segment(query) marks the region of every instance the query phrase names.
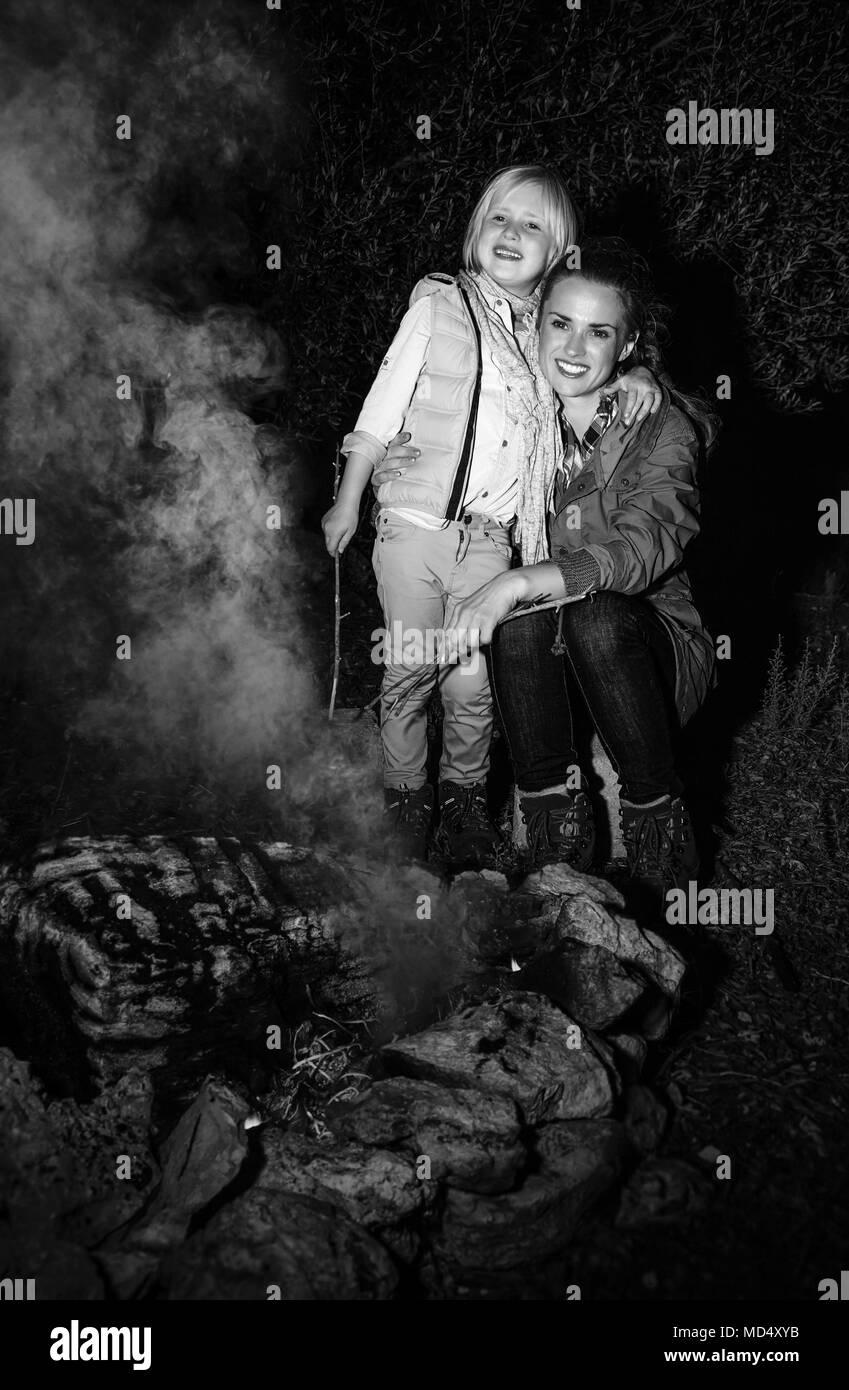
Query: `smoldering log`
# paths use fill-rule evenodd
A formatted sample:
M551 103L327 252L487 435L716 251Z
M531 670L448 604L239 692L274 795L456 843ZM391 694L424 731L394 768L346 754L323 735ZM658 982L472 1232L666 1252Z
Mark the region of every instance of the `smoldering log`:
M247 844L234 839L198 837L177 841L153 835L147 838L75 839L41 847L27 867L4 866L0 872L0 999L23 1051L50 1084L67 1095L110 1084L130 1068L166 1076L196 1075L225 1062L230 1067L266 1051L268 1027L290 1025L317 1008L341 1018L376 1018L382 1007L376 960L344 947L341 930L353 903L363 912L356 884L329 856L281 843Z

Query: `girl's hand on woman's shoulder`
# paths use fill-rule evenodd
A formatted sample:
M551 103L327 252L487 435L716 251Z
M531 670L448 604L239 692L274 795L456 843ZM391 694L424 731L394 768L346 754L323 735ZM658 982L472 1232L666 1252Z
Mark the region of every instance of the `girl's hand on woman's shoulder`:
M623 425L627 426L640 423L658 410L662 400L661 388L655 376L648 368L640 366L632 369L619 377L616 383L618 391L625 393L625 400L622 412Z

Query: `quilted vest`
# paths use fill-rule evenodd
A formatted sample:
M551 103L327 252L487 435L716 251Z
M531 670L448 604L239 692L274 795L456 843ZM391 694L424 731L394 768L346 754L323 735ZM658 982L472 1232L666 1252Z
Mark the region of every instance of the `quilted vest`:
M426 295L432 296L431 337L427 357L401 428L411 433L410 443L421 451L419 458L398 478L382 484L377 491L377 505L414 508L454 520L459 516L471 465L481 377L481 357L480 336L464 294L452 276L432 274L417 282L410 299L410 305Z

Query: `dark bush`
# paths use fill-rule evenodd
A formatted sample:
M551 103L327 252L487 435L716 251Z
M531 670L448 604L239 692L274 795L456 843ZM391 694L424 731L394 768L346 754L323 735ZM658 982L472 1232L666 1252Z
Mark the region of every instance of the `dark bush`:
M285 20L301 76L312 132L292 181L285 270L271 304L298 333L298 361L290 384L293 421L301 435L324 443L352 420L417 277L430 270L455 270L468 213L488 172L502 164L547 160L563 170L592 231L622 233L647 253L680 313L673 359L679 379L715 394L717 374L730 373L736 393L747 384L772 409L809 413L846 384L847 365L834 346L845 323L846 254L841 245L839 199L846 122L841 100L846 43L839 0L708 2L605 3L586 0L581 10L547 0L432 0L418 6L406 0L288 0ZM752 146L671 146L666 139L666 112L693 100L701 106L774 109L775 152L759 157ZM416 138L417 116L426 114L433 124L430 141Z

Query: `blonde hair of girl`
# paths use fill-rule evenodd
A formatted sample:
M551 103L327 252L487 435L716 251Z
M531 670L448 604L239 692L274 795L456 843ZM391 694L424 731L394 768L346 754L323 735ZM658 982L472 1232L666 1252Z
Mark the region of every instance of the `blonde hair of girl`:
M475 272L481 270L477 258L477 245L485 219L491 207L506 195L525 185L537 185L542 193L544 210L552 235L551 249L546 267L547 271L576 241L578 230L576 210L565 184L557 171L542 165L518 165L499 170L490 177L472 213L465 236L462 253L462 265L468 272Z

